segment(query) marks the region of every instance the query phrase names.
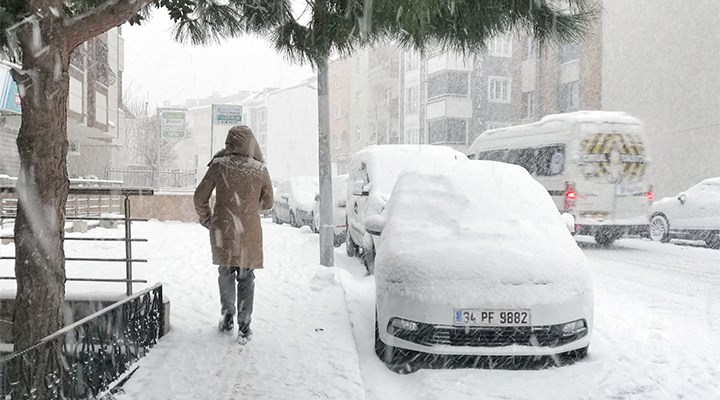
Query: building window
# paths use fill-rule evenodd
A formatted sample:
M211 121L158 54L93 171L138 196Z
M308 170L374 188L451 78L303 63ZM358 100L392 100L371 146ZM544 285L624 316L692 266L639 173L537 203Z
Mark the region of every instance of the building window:
M342 111L341 104L337 104L335 108L335 119L339 119L342 118Z
M558 99L558 107L560 112L564 112L575 111L579 109L579 81L574 81L560 85Z
M267 131L267 109L262 107L259 111L259 132L262 133Z
M96 107L96 121L103 125L107 125L108 117L108 100L106 95L102 93L96 91L96 98L95 103Z
M537 107L536 92L534 91L523 92L523 117L527 119L535 117L537 112Z
M506 77L489 76L489 80L488 97L488 101L493 102L497 102L510 103L510 89L511 79Z
M463 118L442 118L444 119L433 120L428 123L429 144L445 143L450 144L467 144L467 120Z
M511 57L512 51L512 38L509 34L505 34L492 39L489 46L489 52L491 56L504 57Z
M561 64L580 59L579 58L580 52L580 45L577 43L571 43L569 44L565 44L560 47L558 53L558 62Z
M419 142L419 132L418 128L408 128L405 132L405 143L408 144L418 144Z
M418 113L418 86L412 86L405 89L405 114L414 114Z
M414 71L419 69L419 58L414 54L410 52L406 52L405 55L405 70L408 71Z
M428 98L432 98L444 96L467 96L469 92L469 73L464 71L446 71L429 77L428 82Z
M69 96L69 110L74 112L78 114L83 114L83 82L73 77L70 77Z
M523 54L523 59L526 60L532 60L537 58L537 47L536 42L532 36L528 36L526 42L525 50Z

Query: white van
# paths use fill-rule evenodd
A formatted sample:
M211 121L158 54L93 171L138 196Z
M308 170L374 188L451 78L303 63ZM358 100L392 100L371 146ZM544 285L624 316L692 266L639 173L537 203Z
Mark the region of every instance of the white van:
M468 157L472 159L501 161L522 166L548 190L559 210L572 216L575 234L592 235L599 245L608 245L624 234L647 234L648 228L647 213L653 198L652 187L646 179L649 159L645 145L645 131L641 121L623 112L593 111L580 111L572 113L549 115L534 123L484 131L471 145Z
M407 168L417 163L444 163L462 159L467 161L466 155L447 146L433 145L412 145L391 144L387 145L371 145L357 152L351 157L348 178L348 188L346 212L347 218L346 251L349 256L360 256L368 271L372 274L375 254L373 237L366 231L365 221L369 216L381 214L387 202L399 175Z

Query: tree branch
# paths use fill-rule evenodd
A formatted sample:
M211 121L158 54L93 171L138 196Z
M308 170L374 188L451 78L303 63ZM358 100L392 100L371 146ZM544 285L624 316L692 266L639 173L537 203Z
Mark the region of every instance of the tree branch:
M99 6L84 14L76 16L66 19L64 23L70 48L74 48L79 45L109 30L126 22L134 15L154 0L107 0L103 5Z

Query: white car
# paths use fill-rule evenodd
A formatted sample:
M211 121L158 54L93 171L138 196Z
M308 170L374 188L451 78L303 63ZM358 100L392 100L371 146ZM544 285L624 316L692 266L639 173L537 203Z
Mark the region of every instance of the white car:
M275 193L274 204L272 211L272 221L278 224L288 223L292 226L298 228L307 225L312 227L313 221L313 206L315 202L315 196L318 192L319 185L317 176L296 176L282 182L278 187Z
M346 225L347 182L348 174L332 176L333 221L334 237L333 243L336 248L345 242ZM319 217L319 196L317 194L313 208L313 224L311 228L313 232L318 233L320 224Z
M716 249L720 248L720 176L704 180L674 197L667 197L657 201L650 207L650 236L653 241L668 242L673 238L705 241L708 246Z
M376 297L376 353L393 371L414 370L413 360L424 359L426 355L491 356L515 358L545 356L552 360L577 360L587 355L593 324L593 293L587 260L570 233L546 189L520 167L497 162L465 160L407 171L399 178L383 214L368 218L367 231L378 237L375 267Z

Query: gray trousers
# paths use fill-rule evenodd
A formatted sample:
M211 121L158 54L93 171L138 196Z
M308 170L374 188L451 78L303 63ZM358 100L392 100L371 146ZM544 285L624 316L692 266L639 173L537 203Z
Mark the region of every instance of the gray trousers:
M221 303L221 311L224 316L228 314L235 315L237 312L237 320L240 331L244 331L248 329L250 325L254 299L254 271L250 269L235 267L218 266L218 271L219 274L218 279ZM237 293L236 290L236 280L237 282Z

